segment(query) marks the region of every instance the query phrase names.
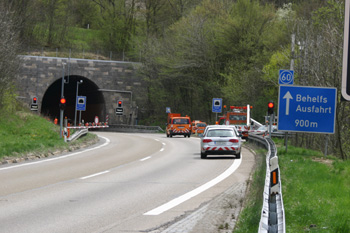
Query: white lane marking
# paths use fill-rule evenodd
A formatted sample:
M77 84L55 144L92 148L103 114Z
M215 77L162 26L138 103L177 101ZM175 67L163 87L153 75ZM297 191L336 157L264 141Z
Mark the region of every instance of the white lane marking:
M105 174L111 172L108 170L106 171L105 171L93 174L88 176L83 177L79 178L82 180L94 177Z
M5 170L27 166L43 163L52 161L66 158L70 157L83 153L94 150L99 149L109 144L110 142L110 140L108 138L101 136L98 135L98 137L100 137L106 140L106 141L104 144L88 149L82 151L76 152L62 156L57 157L49 159L37 161L35 162L28 163L12 166L10 167L0 168L0 171Z
M161 149L160 148L160 152L164 151L164 146L166 146L166 143L162 142L162 146L163 145Z
M240 165L242 161L242 159L235 159L234 162L227 170L217 177L201 186L191 191L164 204L156 208L145 213L143 214L146 215L158 215L168 210L173 208L178 205L192 198L217 184L232 174Z
M162 147L160 150L160 152L163 152L164 150L164 146L166 146L166 143L162 142L161 142L163 146ZM161 141L157 139L153 139L155 140L159 142Z
M147 156L149 157L146 157L142 159L138 160L142 162L151 158L151 156Z

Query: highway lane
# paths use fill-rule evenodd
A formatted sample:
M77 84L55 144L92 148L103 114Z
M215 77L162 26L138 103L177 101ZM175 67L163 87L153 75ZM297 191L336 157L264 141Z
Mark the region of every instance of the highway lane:
M248 150L243 150L242 160L237 160L225 157L214 157L204 160L200 160L199 149L199 139L194 137L188 138L179 137L167 138L162 134L141 134L97 133L102 137L100 143L89 149L75 152L49 159L15 165L0 166L0 222L1 226L0 232L137 232L151 230L168 223L181 216L196 209L202 204L208 201L235 183L247 179L254 163L254 157ZM221 176L223 181L208 186L208 182L213 182ZM167 203L171 203L174 199L178 201L173 205L164 208ZM227 171L229 170L236 169L231 176ZM222 176L226 173L227 177Z

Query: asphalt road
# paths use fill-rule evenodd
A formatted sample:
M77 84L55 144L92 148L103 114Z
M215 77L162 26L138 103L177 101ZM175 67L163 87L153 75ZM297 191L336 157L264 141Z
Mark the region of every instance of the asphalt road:
M163 134L142 134L98 133L101 139L99 143L87 149L39 160L17 164L5 165L0 166L0 232L46 232L145 232L163 228L198 208L237 183L248 179L254 162L253 155L247 150L243 148L242 159L236 159L232 156L212 156L204 160L200 159L199 146L199 139L194 137L189 138L179 137L168 138Z

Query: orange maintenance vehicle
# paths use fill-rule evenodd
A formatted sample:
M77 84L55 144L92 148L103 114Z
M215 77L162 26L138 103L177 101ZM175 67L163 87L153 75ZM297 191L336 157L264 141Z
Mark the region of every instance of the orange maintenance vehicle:
M177 113L168 113L168 117L166 127L166 133L167 137L171 137L174 135L184 135L184 137L190 137L191 135L192 128L191 125L191 121L190 117L186 115L187 116L182 117L181 114Z
M206 122L201 122L197 124L196 127L197 127L196 132L198 135L201 134L203 134L205 129L207 125Z
M248 132L250 128L250 111L253 107L248 105L246 106L230 106L231 111L227 112L223 121L220 117L221 123L225 122L223 123L226 125L235 125L238 131L241 132L243 140L244 139L248 139Z
M207 125L206 123L199 120L195 120L193 121L192 122L192 134L199 134L203 133L205 128Z
M193 120L191 124L191 128L192 134L195 134L197 129L197 124L201 122L200 120Z

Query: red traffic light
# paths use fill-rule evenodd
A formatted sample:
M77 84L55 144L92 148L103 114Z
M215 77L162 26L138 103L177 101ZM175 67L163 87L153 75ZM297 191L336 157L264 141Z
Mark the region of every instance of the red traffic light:
M274 102L272 101L271 100L268 104L268 114L270 115L274 114Z
M122 108L123 106L123 101L122 100L118 100L117 104L118 102L118 108Z
M37 104L37 97L33 97L32 99L32 103L35 104Z
M61 98L60 101L59 106L61 110L65 110L66 104L66 99L65 98Z

